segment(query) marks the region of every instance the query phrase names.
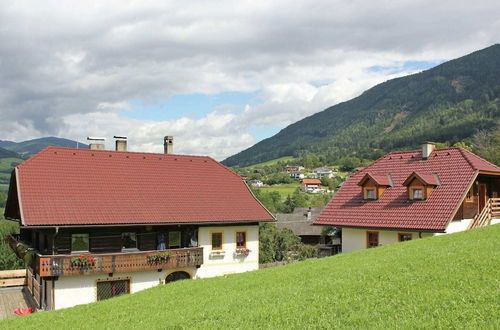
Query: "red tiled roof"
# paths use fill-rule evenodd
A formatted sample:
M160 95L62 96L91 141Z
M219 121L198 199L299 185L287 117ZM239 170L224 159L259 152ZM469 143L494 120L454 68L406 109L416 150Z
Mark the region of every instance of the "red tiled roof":
M432 174L421 174L417 172L413 172L403 183L404 187L405 186L409 185L414 178L417 178L425 184L428 185L432 185L436 186L440 184L437 178L437 173L436 175Z
M302 182L304 184L316 184L320 185L321 184L321 180L317 179L303 179Z
M358 185L362 185L370 178L374 180L378 185L383 186L391 186L391 182L390 182L388 174L383 175L379 175L373 174L369 172L366 172L366 173L363 177L359 182Z
M478 171L486 171L500 173L500 168L461 148L448 148L434 151L427 160L422 161L421 151L394 152L387 154L359 172L355 173L348 179L316 220L314 224L350 227L408 229L438 231L443 231L451 219ZM390 173L394 185L386 189L380 198L375 201L364 201L358 183L368 172L377 173ZM437 174L441 183L434 188L426 201L417 201L413 202L407 200L407 188L402 183L414 172L418 172L420 176L430 181Z
M22 209L22 224L27 225L133 224L144 223L183 223L273 221L273 217L252 194L239 175L209 157L106 151L52 147L48 147L17 167L16 177Z

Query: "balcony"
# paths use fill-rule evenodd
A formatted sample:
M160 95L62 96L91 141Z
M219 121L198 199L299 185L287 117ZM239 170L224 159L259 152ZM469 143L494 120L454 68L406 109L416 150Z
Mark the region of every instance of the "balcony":
M142 271L184 267L197 267L203 264L203 248L197 247L195 248L187 248L173 249L162 251L145 251L122 253L96 254L70 255L43 255L37 254L34 261L35 272L39 273L41 277L52 276L57 276L82 275L104 273L112 273L135 272Z

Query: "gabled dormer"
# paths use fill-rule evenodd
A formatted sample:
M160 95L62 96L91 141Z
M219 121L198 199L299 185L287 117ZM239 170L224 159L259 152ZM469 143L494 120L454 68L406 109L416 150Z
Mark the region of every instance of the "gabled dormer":
M407 196L408 200L421 201L426 200L429 196L434 188L440 185L441 183L437 174L421 174L417 172L413 172L402 184L407 187Z
M358 185L362 187L362 194L364 200L375 200L379 199L387 188L393 186L392 180L390 174L382 175L378 175L367 172L359 182Z

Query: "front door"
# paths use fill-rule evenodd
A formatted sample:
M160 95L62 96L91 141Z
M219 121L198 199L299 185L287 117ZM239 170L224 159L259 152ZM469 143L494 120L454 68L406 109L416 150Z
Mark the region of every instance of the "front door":
M373 248L379 246L379 232L373 231L367 231L366 236L367 234L367 248Z
M481 212L486 204L487 196L487 185L483 183L481 183L478 185L479 201L479 212Z

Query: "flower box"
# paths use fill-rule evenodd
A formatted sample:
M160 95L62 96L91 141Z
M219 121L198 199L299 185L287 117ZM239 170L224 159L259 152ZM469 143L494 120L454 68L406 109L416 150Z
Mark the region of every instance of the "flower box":
M247 248L237 248L235 252L234 253L236 257L246 257L250 254L251 250Z
M161 251L163 252L158 252L147 256L147 262L150 264L163 264L168 262L173 255L174 254L170 251Z
M212 252L211 250L210 256L213 257L224 257L226 252L223 250L213 250Z
M72 267L77 268L86 268L95 266L96 260L95 258L89 255L79 255L81 256L76 256L71 258L70 260L71 264Z

